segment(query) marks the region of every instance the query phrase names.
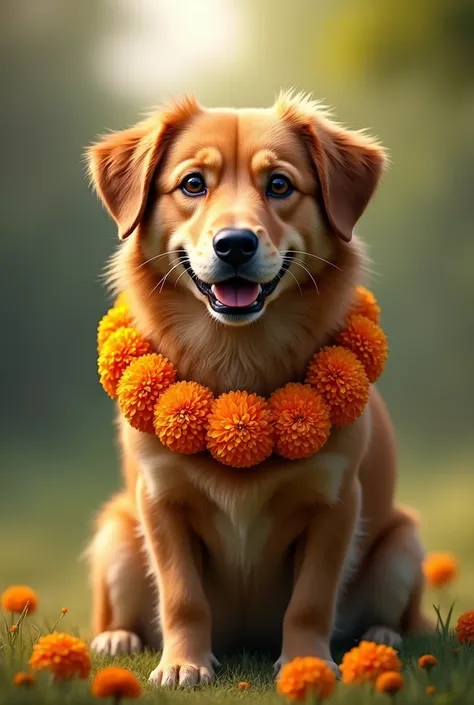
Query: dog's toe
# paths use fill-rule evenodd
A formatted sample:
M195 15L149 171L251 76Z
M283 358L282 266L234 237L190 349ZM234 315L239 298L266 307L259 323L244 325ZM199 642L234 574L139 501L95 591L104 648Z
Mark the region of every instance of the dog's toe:
M400 645L402 640L400 634L391 628L381 625L374 625L367 630L363 636L363 640L375 642L375 643L390 646L395 648Z
M103 632L94 638L91 644L91 650L95 652L113 656L126 655L136 653L142 650L142 644L140 638L132 632L124 630L112 630Z

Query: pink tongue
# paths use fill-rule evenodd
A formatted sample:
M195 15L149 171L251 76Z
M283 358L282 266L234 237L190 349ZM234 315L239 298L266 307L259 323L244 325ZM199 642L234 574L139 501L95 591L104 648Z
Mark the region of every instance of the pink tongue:
M257 299L260 289L259 285L250 282L235 284L227 282L212 285L212 292L221 304L231 307L245 307L251 305Z

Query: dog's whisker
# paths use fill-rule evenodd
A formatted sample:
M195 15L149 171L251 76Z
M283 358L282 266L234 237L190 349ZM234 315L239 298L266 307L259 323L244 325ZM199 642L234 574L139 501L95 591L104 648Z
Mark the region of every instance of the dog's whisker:
M288 269L287 269L285 273L287 273L291 275L295 281L299 289L301 296L303 293L300 284L295 275ZM283 273L278 275L280 281L283 276Z
M315 258L323 262L340 271L343 270L332 262L322 257L303 251L291 250L289 251L296 254L300 254ZM279 251L280 256L288 256L288 251Z
M168 251L164 253L155 256L147 260L142 263L137 267L136 267L134 271L137 271L142 268L146 265L154 261L167 256L167 255L176 254L180 252L182 252L182 248L177 250L172 251Z
M187 273L189 273L185 268L183 271L178 277L175 283L175 287L176 287L181 277ZM188 258L188 262L189 264L189 260Z
M159 293L163 292L162 291L167 278L172 272L175 269L182 265L183 261L187 261L185 257L182 261L180 261L169 269L165 276L156 284L150 293L147 298L149 298L156 290L160 285L161 283L161 289L160 287Z
M303 265L300 261L292 257L291 262L298 265L305 270L313 282L317 291L317 292L319 296L319 288L316 281L314 277L308 268Z

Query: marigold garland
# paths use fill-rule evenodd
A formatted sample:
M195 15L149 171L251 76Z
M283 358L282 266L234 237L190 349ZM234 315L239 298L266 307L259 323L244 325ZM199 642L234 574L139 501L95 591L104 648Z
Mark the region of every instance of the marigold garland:
M213 399L213 394L209 389L195 382L181 381L171 386L161 397L155 409L154 422L155 431L161 442L171 450L185 454L193 454L205 450L209 414L211 410Z
M289 383L284 387L276 391L270 398L269 403L273 418L276 435L275 451L281 456L290 459L296 459L309 457L319 451L329 437L331 425L329 408L322 397L309 385Z
M315 657L298 657L283 666L280 672L277 682L277 689L280 694L285 696L290 700L298 701L302 702L311 697L315 698L318 702L330 697L334 690L336 683L336 676L332 668L324 661Z
M91 669L91 662L87 646L83 641L69 634L53 632L54 633L43 636L34 644L29 664L34 670L49 670L56 680L68 680L74 677L87 678Z
M340 668L343 684L349 684L374 683L381 674L388 672L400 672L402 667L401 662L396 651L391 647L374 643L376 642L361 641L360 644L352 649L344 655Z
M176 381L177 371L172 363L160 354L154 352L150 343L134 329L126 291L119 295L114 305L100 322L97 335L99 376L102 385L110 397L118 399L119 406L127 421L139 431L156 434L162 443L173 451L188 454L208 450L215 459L226 465L237 468L249 468L262 462L274 452L285 458L295 460L310 457L323 447L330 435L332 426L340 428L352 424L363 412L368 402L370 383L375 381L382 372L388 353L387 341L379 325L380 309L373 294L363 287L356 287L353 301L346 314L346 325L336 336L334 345L327 346L315 354L308 365L305 383L290 383L274 392L268 401L254 394L239 390L226 393L214 400L210 390L192 381Z

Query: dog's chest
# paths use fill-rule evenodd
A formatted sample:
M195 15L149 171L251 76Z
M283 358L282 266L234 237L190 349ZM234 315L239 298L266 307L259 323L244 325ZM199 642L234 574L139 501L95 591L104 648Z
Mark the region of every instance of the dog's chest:
M230 513L217 506L213 519L213 524L217 534L222 553L222 557L228 566L237 568L245 573L249 571L261 561L265 546L270 537L273 524L270 514L264 507L255 512L254 508L236 502L235 512Z

